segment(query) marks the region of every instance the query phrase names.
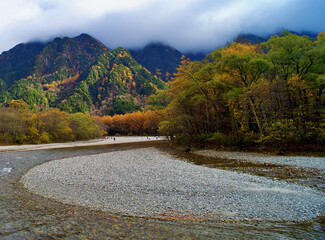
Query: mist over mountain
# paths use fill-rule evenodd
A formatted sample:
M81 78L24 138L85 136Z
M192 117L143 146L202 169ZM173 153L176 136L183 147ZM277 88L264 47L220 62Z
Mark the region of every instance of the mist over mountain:
M122 46L127 49L141 48L151 42L162 42L184 53L193 51L212 51L226 42L231 42L234 36L241 32L250 33L260 36L283 29L289 29L299 32L307 30L315 32L324 31L325 21L324 14L325 0L273 0L249 0L193 0L189 1L179 0L142 0L134 1L126 0L112 1L94 0L90 1L34 0L2 0L0 11L0 53L9 49L21 42L29 42L35 40L46 41L57 36L63 37L65 36L72 37L84 32L89 34L99 40L111 49Z
M236 42L246 43L249 42L253 44L258 44L264 42L265 42L271 37L275 35L282 35L280 34L284 31L287 31L293 34L300 36L308 36L309 38L316 39L318 34L318 33L307 31L297 32L289 30L284 29L281 31L279 31L273 34L269 34L263 35L261 36L250 33L240 33L235 37L234 37L233 41Z

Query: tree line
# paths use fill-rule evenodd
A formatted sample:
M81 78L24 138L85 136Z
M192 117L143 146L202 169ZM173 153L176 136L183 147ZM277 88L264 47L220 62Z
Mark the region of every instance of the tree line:
M22 100L12 100L8 107L0 107L0 144L25 144L29 143L34 144L72 141L92 139L102 137L106 135L157 135L159 122L161 121L163 115L160 110L154 110L140 111L124 114L116 114L112 116L107 115L102 117L96 116L92 116L88 113L68 113L55 108L40 112L30 110L30 106Z
M244 148L250 145L260 145L278 147L290 147L296 144L324 146L325 140L325 33L320 33L316 39L311 39L305 36L298 36L284 31L280 36L273 36L266 42L254 45L247 43L234 43L209 54L206 59L200 62L192 62L184 58L181 64L168 92L172 100L165 110L165 119L161 122L159 127L160 133L171 136L177 141L194 145L208 144L221 145L233 145Z
M29 110L30 107L22 100L12 100L9 105L9 107L0 107L0 143L5 144L17 144L32 143L36 144L43 143L61 142L77 140L84 140L93 138L97 138L103 135L104 131L100 127L95 120L90 114L78 113L71 114L61 111L58 109L53 109L42 112L37 112Z
M162 119L162 112L158 110L148 110L146 111L139 111L131 113L123 114L116 114L112 116L97 117L97 122L101 123L102 129L105 129L108 135L158 135L158 128L159 124Z

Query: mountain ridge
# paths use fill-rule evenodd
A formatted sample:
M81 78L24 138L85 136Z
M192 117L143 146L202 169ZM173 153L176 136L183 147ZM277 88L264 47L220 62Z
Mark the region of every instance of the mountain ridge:
M159 42L154 43L147 44L143 49L135 50L130 50L130 52L135 59L142 65L146 67L151 73L157 76L162 78L163 80L167 82L171 80L171 76L175 73L177 67L181 62L182 53L174 48Z
M134 50L130 49L118 48L111 50L99 41L88 34L84 33L72 38L68 37L56 38L46 43L35 42L19 44L10 50L3 52L0 56L0 104L6 106L12 100L22 99L34 110L43 110L50 107L56 107L69 112L93 112L100 115L105 114L123 113L130 111L142 109L145 105L146 98L158 89L162 89L167 85L163 82L169 82L181 61L182 54L193 60L201 60L205 57L205 53L189 54L184 54L174 48L162 43L150 43L143 48ZM259 43L268 39L252 34L237 35L236 41Z
M125 111L141 109L144 105L146 98L157 90L165 87L164 83L135 61L127 50L120 48L110 50L97 40L86 34L82 34L73 38L56 38L45 44L33 43L18 45L0 56L1 66L6 66L6 71L0 72L0 99L3 105L9 104L11 100L23 99L33 110L43 110L49 107L56 107L69 112L95 112L99 114L113 114L121 111L116 108L123 105ZM27 61L30 64L24 65Z

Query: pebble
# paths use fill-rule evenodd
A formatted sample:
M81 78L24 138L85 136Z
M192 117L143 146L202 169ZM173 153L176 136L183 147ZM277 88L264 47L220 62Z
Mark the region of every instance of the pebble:
M236 219L304 221L324 214L325 200L325 193L306 187L277 180L235 172L204 167L182 161L154 148L146 148L138 149L56 160L39 165L31 169L23 176L21 181L29 190L43 196L51 198L64 203L79 205L110 212L126 215L145 217L170 218L203 219Z

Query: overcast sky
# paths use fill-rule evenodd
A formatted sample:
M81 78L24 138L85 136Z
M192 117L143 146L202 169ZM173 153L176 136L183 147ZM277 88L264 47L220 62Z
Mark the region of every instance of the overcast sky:
M253 33L261 35L267 33L278 31L283 28L298 31L307 30L317 32L325 31L325 0L0 0L0 53L11 48L20 43L37 40L46 41L57 36L61 37L66 36L73 37L83 33L87 33L104 43L107 47L112 48L120 46L127 48L141 47L150 42L162 42L183 51L212 50L230 41L240 32Z

